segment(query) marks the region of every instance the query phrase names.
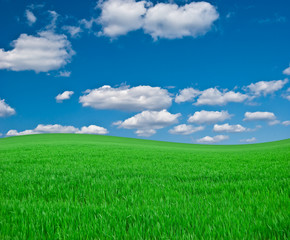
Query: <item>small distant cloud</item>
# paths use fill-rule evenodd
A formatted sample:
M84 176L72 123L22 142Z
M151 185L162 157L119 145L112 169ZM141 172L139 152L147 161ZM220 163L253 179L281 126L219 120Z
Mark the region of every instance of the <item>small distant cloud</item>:
M209 111L201 110L203 111L198 111L193 114L193 115L189 117L188 121L189 123L204 124L208 124L225 121L227 119L229 119L233 116L227 112L229 111Z
M251 138L247 139L241 139L240 142L250 143L255 142L258 140L254 137Z
M55 98L58 103L62 103L63 100L67 100L71 98L71 96L75 93L72 91L65 91L62 93L57 95Z
M290 75L290 65L289 67L283 70L283 74L288 75Z
M212 137L208 136L204 137L197 140L198 143L209 144L217 143L225 140L229 139L229 136L225 135L217 135Z
M290 121L284 121L281 123L285 126L289 126L290 125Z
M287 19L285 16L281 16L277 14L275 14L275 16L270 18L266 18L258 20L258 23L262 24L275 23L284 23L288 20Z
M27 19L28 23L30 26L36 22L37 20L36 16L34 15L32 11L27 9L25 12L25 15Z
M71 75L71 71L60 71L58 76L61 77L70 77Z
M235 125L230 125L227 123L220 125L219 124L215 124L213 130L215 132L221 132L234 133L238 133L248 131L248 129L239 124Z
M200 131L204 130L205 127L203 126L199 126L195 127L191 125L181 124L182 125L178 125L174 127L175 128L169 130L169 133L173 134L188 135L194 133L198 131Z
M274 113L270 112L262 112L256 111L258 112L246 112L245 115L245 119L244 117L243 121L272 121L276 120L276 117Z
M80 37L79 36L82 31L83 31L80 26L63 26L62 29L68 32L72 38Z

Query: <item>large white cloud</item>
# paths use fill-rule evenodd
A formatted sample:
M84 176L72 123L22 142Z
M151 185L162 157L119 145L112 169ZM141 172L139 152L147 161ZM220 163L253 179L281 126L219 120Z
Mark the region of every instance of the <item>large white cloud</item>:
M195 105L225 105L230 102L241 102L245 101L248 97L246 94L238 93L240 92L228 91L224 90L222 92L216 88L210 88L205 90L204 90L197 100L194 104Z
M195 127L191 125L181 124L182 125L178 125L174 127L175 128L169 130L169 133L173 134L188 135L194 133L198 131L204 130L204 126L199 126Z
M70 133L89 134L106 134L108 133L107 129L95 125L91 125L87 127L85 127L85 126L80 129L73 126L64 126L57 124L51 125L47 125L39 124L35 129L18 132L17 130L9 130L6 135L7 136L13 136L26 135L33 134L52 133Z
M188 122L191 123L201 124L205 123L207 124L219 122L225 121L226 119L230 119L232 115L227 112L229 111L209 111L201 110L203 111L198 111L193 114L193 115L189 117Z
M227 123L226 124L218 125L220 124L215 124L213 130L215 132L221 132L236 133L248 131L248 129L239 124L235 125L231 125Z
M55 70L60 68L65 65L70 61L72 56L75 52L71 49L71 45L64 34L57 34L52 31L44 31L35 36L25 34L21 34L19 38L12 42L13 49L6 51L0 48L0 69L6 69L15 71L32 70L36 72L47 72L51 70Z
M177 94L175 98L175 102L178 103L190 101L193 101L197 96L201 94L201 91L198 90L193 88L186 88L182 90L178 93L180 94Z
M149 136L155 133L156 131L154 130L163 128L169 126L178 122L178 117L182 116L181 115L180 113L174 114L169 113L166 109L159 111L144 111L134 116L123 121L119 121L113 124L116 125L120 128L131 129L138 129L135 133L141 136Z
M114 109L126 111L132 111L153 110L159 110L167 108L171 106L172 100L167 90L163 89L159 87L143 86L132 87L126 86L117 88L113 88L106 85L97 89L87 90L85 94L80 97L79 101L85 107L91 107L97 109Z
M198 143L209 144L217 143L225 140L229 139L229 136L225 135L215 135L217 136L209 137L211 136L206 136L197 140Z
M59 94L55 97L56 101L60 103L64 100L70 99L71 97L74 93L73 91L64 91L63 93Z
M0 98L0 117L4 117L13 115L17 112L15 110L6 103L5 104L5 99L1 100Z
M209 3L205 2L192 2L183 6L179 6L173 3L159 3L154 6L149 8L146 14L144 21L144 31L149 34L155 39L160 38L166 38L170 39L181 38L187 36L195 37L206 34L210 30L212 26L214 21L218 19L219 15L214 6Z
M100 3L99 6L101 9L101 14L99 18L98 17L98 22L102 25L103 31L102 29L102 34L113 38L118 36L127 34L128 32L136 30L142 27L143 23L143 17L146 12L145 4L146 6L147 2L145 1L141 1L137 2L133 0L109 0Z
M258 96L262 95L266 96L267 94L271 94L283 88L286 83L288 83L288 79L284 79L285 80L262 81L260 81L256 83L253 83L247 86L247 87L254 95Z
M256 112L246 112L244 116L245 116L244 121L272 121L276 120L276 117L274 113L270 112L262 112L258 111Z

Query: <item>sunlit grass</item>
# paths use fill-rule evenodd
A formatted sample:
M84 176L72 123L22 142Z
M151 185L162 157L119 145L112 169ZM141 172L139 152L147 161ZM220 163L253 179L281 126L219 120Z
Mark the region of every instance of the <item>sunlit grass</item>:
M289 239L289 178L290 140L269 143L237 146L207 146L150 141L102 136L59 134L47 134L0 139L0 239Z

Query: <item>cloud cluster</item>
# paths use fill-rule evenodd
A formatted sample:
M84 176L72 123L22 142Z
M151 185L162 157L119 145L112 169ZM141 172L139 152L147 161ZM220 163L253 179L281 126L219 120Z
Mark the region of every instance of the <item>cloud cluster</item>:
M234 133L238 133L247 131L248 129L239 124L235 125L231 125L227 123L226 124L222 124L222 125L215 124L213 130L215 132L221 132Z
M204 126L201 126L195 127L191 125L181 124L182 125L178 125L174 127L175 128L169 130L169 133L173 134L188 135L194 133L198 131L200 131L204 130Z
M158 3L155 5L148 1L122 0L107 0L97 5L101 10L101 14L97 21L98 23L102 25L102 31L100 34L108 36L112 38L127 34L128 32L137 30L143 28L144 32L151 35L154 39L161 38L173 39L188 36L195 37L206 34L211 28L214 22L219 18L219 14L214 6L207 2L194 2L180 6L174 3Z
M150 136L156 133L156 130L159 129L169 126L178 122L178 118L182 115L180 113L174 114L169 113L166 109L159 111L144 111L138 114L134 115L134 116L123 121L119 121L114 123L115 126L116 124L119 128L132 129L137 129L135 133L140 136Z
M55 98L58 103L60 103L64 100L70 99L71 97L74 93L73 91L65 91L62 93L57 95Z
M87 134L95 134L100 135L107 134L108 130L102 127L97 126L95 125L91 125L87 127L85 127L85 126L80 129L73 126L64 126L57 124L51 125L47 125L39 124L35 129L18 132L17 130L9 130L6 135L7 136L12 136L27 135L34 134L53 133L68 133Z
M225 135L215 135L217 136L209 137L211 136L206 136L197 140L198 143L207 144L211 144L216 143L229 139L229 136Z
M13 49L8 51L0 49L0 69L6 69L15 71L32 70L36 72L47 72L51 70L55 70L60 68L68 63L71 59L72 55L74 55L74 51L71 49L71 45L64 34L57 34L52 31L42 31L36 36L29 35L25 34L21 34L20 37L12 42Z
M229 111L209 111L201 110L203 111L198 111L193 114L193 115L189 117L188 121L189 123L204 124L208 124L225 121L226 119L230 119L232 115L227 112Z
M143 86L139 86L130 88L129 86L125 86L117 88L113 88L110 86L106 85L96 89L91 90L87 90L84 95L79 98L79 102L85 107L91 107L97 109L114 109L126 111L158 110L165 109L171 106L172 100L167 90L159 87Z
M0 98L0 117L5 117L13 115L17 112L16 111L6 103L5 104L5 99L1 100Z

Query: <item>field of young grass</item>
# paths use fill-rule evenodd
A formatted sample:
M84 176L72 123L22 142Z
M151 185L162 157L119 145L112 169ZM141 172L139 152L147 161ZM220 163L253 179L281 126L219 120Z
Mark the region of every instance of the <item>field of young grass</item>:
M211 146L171 143L104 136L61 134L48 134L15 137L0 139L0 240L13 239L288 239L290 226L289 197L290 193L289 185L290 139L271 143L233 146Z

